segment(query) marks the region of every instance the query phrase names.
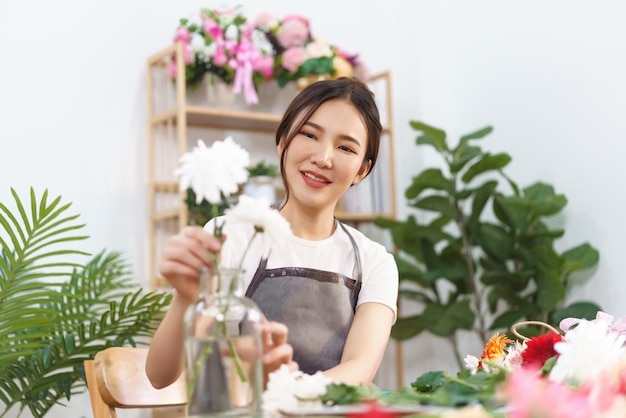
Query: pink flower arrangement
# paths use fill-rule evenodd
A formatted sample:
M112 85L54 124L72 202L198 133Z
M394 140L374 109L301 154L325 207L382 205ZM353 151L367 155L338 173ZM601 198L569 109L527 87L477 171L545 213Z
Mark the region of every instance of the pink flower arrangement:
M288 15L281 20L268 13L264 13L256 19L255 26L265 31L276 52L273 78L277 79L280 87L290 82L309 77L320 78L329 77L354 76L365 82L368 78L369 72L367 66L356 54L351 54L321 38L313 36L309 19L300 15Z
M269 13L262 13L252 23L240 12L240 6L233 9L203 9L181 20L172 40L183 43L186 81L188 87L193 88L199 86L206 75L216 77L233 86L233 93L244 93L247 104L258 104L257 90L259 85L275 78L282 88L288 83L311 78L335 78L343 76L354 76L365 82L369 77L369 70L356 53L352 54L321 38L313 36L309 19L299 15L290 15L280 19ZM176 62L173 58L170 67L170 77L176 77Z
M199 13L195 13L189 18L181 19L173 41L183 43L187 85L192 88L200 84L207 73L219 78L228 84L232 84L234 94L243 93L247 104L259 103L256 91L258 85L271 79L273 71L275 53L272 45L267 39L265 33L248 22L246 17L237 8L218 10L202 9ZM169 70L172 77L176 77L176 64L173 59Z

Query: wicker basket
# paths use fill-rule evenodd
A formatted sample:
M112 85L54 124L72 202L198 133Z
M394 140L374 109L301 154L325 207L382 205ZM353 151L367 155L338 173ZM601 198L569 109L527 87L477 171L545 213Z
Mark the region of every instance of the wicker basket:
M524 341L530 340L530 338L523 335L517 329L524 326L533 325L545 328L558 335L562 335L557 329L550 325L546 323L539 321L522 321L513 325L511 328L512 333L518 338Z

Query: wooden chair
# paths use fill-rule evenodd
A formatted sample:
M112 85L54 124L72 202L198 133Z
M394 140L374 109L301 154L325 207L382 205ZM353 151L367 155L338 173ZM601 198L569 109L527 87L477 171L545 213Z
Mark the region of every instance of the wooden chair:
M117 418L116 408L155 408L155 415L162 417L185 417L186 391L184 376L180 377L174 384L162 389L155 389L149 381L145 372L145 365L148 348L112 347L96 353L94 360L88 360L84 362L88 390L94 418Z

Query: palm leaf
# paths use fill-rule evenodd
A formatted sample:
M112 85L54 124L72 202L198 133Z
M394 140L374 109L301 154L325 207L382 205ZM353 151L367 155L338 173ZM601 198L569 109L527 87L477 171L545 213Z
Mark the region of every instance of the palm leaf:
M170 296L164 293L146 292L133 283L130 267L119 252L104 250L84 263L76 261L87 254L79 249L68 246L88 238L78 233L84 225L77 223L78 216L65 214L71 204L61 204L60 196L49 202L47 190L39 200L31 188L29 210L12 188L17 215L0 202L0 338L4 346L0 354L0 399L7 407L0 415L4 417L16 408L21 412L28 409L34 417L43 417L50 408L85 390L83 361L91 358L99 351L110 346L145 344L155 330L156 324L170 300Z

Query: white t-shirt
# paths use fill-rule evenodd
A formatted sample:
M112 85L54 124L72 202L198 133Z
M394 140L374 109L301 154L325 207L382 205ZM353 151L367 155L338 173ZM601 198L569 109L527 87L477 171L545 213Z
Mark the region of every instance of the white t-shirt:
M287 243L278 250L273 249L268 259L267 269L286 267L301 267L336 272L354 279L355 259L353 246L346 232L338 225L333 235L326 239L318 241L307 240L291 235ZM355 228L345 225L355 241L360 253L362 273L362 285L359 295L357 306L366 302L377 302L389 307L394 313L394 321L397 314L398 270L393 255L388 252L384 246L371 240ZM226 219L222 232L227 236L222 248L220 264L224 267L236 268L240 264L243 254L254 232L253 224L236 222L221 216L218 220L221 224ZM263 253L262 240L257 236L252 243L242 265L244 272L243 288L245 293L257 269ZM205 230L213 234L215 219L205 225Z

